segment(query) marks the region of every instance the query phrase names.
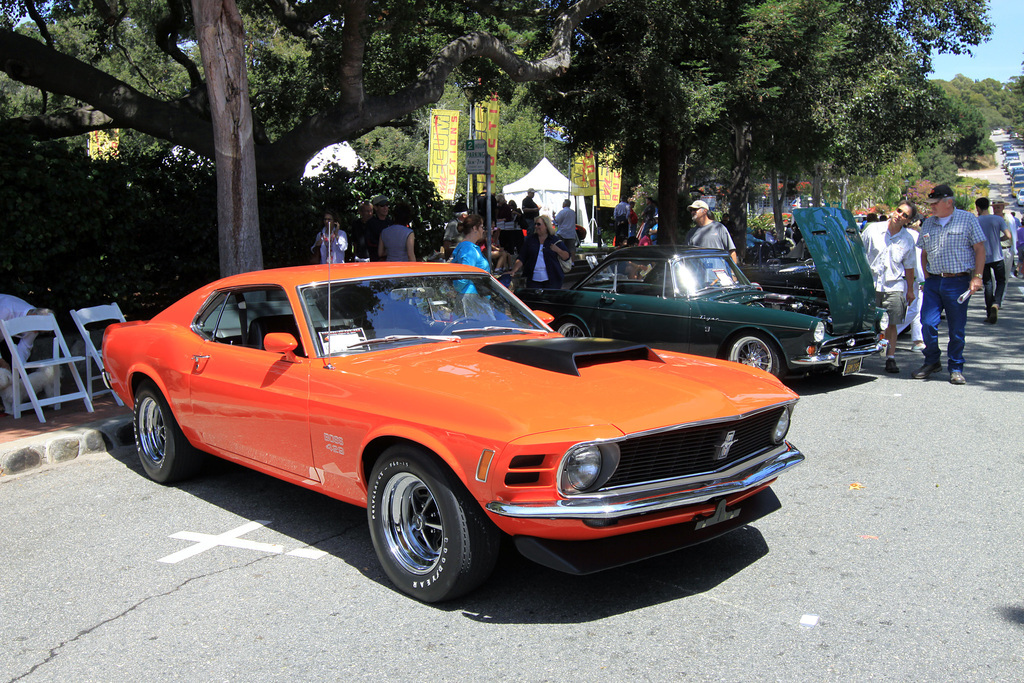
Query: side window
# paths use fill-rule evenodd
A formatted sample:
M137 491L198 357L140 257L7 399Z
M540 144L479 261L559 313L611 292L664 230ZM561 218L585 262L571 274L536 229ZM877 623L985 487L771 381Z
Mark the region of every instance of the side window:
M280 332L292 334L300 345L294 352L301 357L305 355L297 324L290 304L284 291L279 288L261 288L218 293L207 305L197 319L194 328L204 337L218 343L262 349L266 334Z
M227 297L227 293L223 292L218 292L210 299L206 305L201 311L192 328L209 341L213 339L222 313L225 301Z

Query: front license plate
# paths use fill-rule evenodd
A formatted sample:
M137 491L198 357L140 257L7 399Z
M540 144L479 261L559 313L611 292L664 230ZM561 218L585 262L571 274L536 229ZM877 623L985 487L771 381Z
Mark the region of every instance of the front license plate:
M855 358L846 361L844 365L842 374L846 375L858 373L861 369L863 358Z

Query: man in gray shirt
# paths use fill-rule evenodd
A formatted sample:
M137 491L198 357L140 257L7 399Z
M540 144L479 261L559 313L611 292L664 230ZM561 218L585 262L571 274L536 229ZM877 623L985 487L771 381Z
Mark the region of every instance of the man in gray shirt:
M687 233L685 243L689 245L728 251L734 263L738 262L735 244L727 228L721 223L710 218L708 204L698 199L688 207L696 226Z
M1005 267L1000 239L1004 237L1004 232L1008 238L1010 233L1006 228L1006 223L1001 217L989 214L990 202L987 197L979 197L975 202L979 222L985 237L986 262L983 273L984 292L987 316L987 322L993 324L997 322L998 311L1001 305L1006 286Z

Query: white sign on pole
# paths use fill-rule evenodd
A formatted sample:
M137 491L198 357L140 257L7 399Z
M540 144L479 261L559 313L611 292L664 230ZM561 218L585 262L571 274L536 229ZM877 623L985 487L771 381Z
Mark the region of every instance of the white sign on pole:
M466 162L466 171L468 175L483 174L487 174L487 163L488 153L486 140L467 140L463 142Z

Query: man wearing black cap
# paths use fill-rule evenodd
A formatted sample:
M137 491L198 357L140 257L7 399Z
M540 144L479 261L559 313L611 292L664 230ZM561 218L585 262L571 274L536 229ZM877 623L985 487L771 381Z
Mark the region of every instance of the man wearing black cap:
M927 201L931 206L931 214L921 225L919 244L922 249L921 261L925 277L922 294L921 317L925 363L912 375L916 379L923 379L941 369L937 330L942 311L945 311L948 329L947 364L952 385L964 385L966 381L963 374L965 335L968 301L964 294L970 295L983 287L982 274L985 262L984 234L976 216L972 213L955 208L953 190L947 185L938 185L929 193Z

